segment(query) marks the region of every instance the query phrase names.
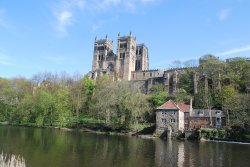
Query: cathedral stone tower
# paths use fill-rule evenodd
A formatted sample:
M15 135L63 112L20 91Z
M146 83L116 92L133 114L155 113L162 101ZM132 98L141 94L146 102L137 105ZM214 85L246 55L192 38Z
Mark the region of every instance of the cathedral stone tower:
M129 36L126 36L120 37L120 32L118 35L117 49L117 53L116 70L118 79L125 80L131 80L131 72L134 71L135 71L136 51L136 38L132 36L131 32Z
M120 36L120 32L118 35L117 46L117 54L114 54L113 49L113 41L109 41L107 36L103 39L99 39L95 38L93 58L92 69L91 74L93 79L97 79L98 77L106 74L112 80L124 80L128 81L136 79L134 72L144 72L149 70L148 49L145 44L141 44L137 45L136 42L136 37L132 36L132 32L127 36ZM152 77L152 73L149 75Z
M136 56L135 71L142 71L149 70L148 52L148 49L145 44L138 44L136 47Z
M95 78L98 76L105 74L110 71L113 72L115 63L115 55L113 52L113 40L112 42L108 40L108 39L107 35L105 39L96 40L98 39L96 38L95 37L94 50L93 60L92 67L92 72L94 72L93 75L94 75L93 78Z

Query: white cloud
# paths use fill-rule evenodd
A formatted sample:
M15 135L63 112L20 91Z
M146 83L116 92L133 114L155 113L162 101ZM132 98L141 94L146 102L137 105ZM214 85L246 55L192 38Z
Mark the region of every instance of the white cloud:
M53 14L56 20L55 27L55 29L62 35L68 34L67 33L67 29L71 26L77 21L75 16L76 16L78 10L82 10L90 12L95 15L95 12L105 12L110 11L118 13L123 12L134 13L138 11L142 11L142 9L138 10L137 9L141 7L143 5L145 6L155 2L159 0L60 0L62 1L57 0L52 10ZM94 31L98 29L105 24L105 22L101 22L99 21L91 26L93 32Z
M65 57L53 56L46 56L42 58L45 60L51 62L55 64L59 64L57 65L63 64L66 60L66 58Z
M67 0L61 0L63 1L58 1L56 6L54 6L52 10L55 18L56 19L56 23L55 27L58 32L64 35L65 34L67 33L67 28L74 23L74 18L75 10L83 9L85 5L85 1L83 0L71 0L65 1Z
M244 52L250 51L250 45L245 45L247 46L244 46L237 48L232 49L228 51L223 52L215 54L216 55L221 56L225 56L239 53Z
M56 16L58 21L58 25L57 23L56 29L60 32L64 33L66 32L66 28L72 24L73 14L69 11L66 10L61 12L55 15L58 15Z
M228 9L223 9L219 11L219 15L218 16L219 20L221 20L222 21L227 19L228 18L231 11L231 9L227 8Z

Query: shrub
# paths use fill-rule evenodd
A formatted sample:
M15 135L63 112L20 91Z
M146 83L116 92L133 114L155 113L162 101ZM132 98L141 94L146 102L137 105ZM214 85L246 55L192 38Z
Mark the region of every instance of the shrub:
M244 139L244 137L245 129L239 126L232 126L232 127L227 129L226 132L227 130L227 137L233 139Z
M227 134L225 130L218 130L218 138L226 138L226 134Z

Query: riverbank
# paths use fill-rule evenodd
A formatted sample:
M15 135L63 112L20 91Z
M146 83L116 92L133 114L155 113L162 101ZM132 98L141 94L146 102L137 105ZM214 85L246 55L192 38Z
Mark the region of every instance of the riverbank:
M113 135L124 136L128 135L129 136L137 136L143 138L156 138L153 135L155 127L156 126L146 127L137 131L133 130L117 129L113 129L104 125L101 123L78 123L68 127L48 126L50 125L38 126L36 125L31 123L21 124L12 124L8 122L0 122L0 125L3 126L16 126L21 127L40 128L50 128L57 129L63 131L73 131L73 130L91 133L102 134Z
M240 144L250 144L250 141L248 140L243 140L229 139L222 139L218 138L210 139L201 138L200 141L203 142L216 142L225 143Z
M49 125L40 127L33 124L11 124L7 122L0 122L0 125L5 126L18 126L22 127L41 128L50 128L57 129L63 131L78 131L90 133L101 134L109 135L126 136L134 136L139 137L145 139L150 139L159 138L154 135L155 127L155 126L146 127L141 130L136 131L120 129L112 129L106 126L105 126L101 123L82 123L74 124L74 126L67 127L47 126ZM208 138L203 135L201 137L197 136L197 138L188 139L182 138L176 138L181 141L190 140L207 141L218 142L246 144L250 144L250 140L246 139L240 139L220 138L212 137Z
M250 140L244 140L230 139L223 139L217 138L214 138L210 139L210 141L219 142L235 143L237 143L242 144L240 143L245 144L250 144Z

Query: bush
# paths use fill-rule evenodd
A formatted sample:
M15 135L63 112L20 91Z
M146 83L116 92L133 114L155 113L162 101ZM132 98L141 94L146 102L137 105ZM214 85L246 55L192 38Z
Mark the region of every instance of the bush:
M212 130L212 136L210 137L217 138L218 138L218 130Z
M199 138L204 138L208 139L215 138L226 138L226 131L224 130L210 129L206 129L202 128L204 129L197 130L197 132L199 136Z
M218 138L226 138L226 134L227 134L225 130L218 130Z
M237 126L232 126L232 127L227 129L226 132L227 130L226 134L227 132L227 137L231 139L244 139L245 129L243 127Z

